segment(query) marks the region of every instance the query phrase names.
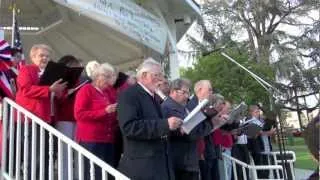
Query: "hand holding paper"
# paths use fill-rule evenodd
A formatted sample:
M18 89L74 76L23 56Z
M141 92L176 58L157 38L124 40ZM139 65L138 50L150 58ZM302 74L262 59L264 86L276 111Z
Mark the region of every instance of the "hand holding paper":
M202 108L207 105L209 101L206 98L205 100L201 101L188 115L183 121L183 123L181 127L186 134L189 134L193 128L199 124L200 123L207 118L201 111Z
M171 117L169 118L168 119L169 129L171 130L175 130L179 128L183 122L182 119L175 117Z
M50 91L54 93L58 96L60 96L64 90L67 86L67 82L63 82L63 81L64 80L60 79L56 81L49 87Z

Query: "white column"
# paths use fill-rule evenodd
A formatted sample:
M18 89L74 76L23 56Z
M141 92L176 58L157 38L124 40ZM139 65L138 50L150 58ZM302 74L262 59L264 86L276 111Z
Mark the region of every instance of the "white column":
M161 4L164 6L161 6L167 10L160 11L162 10L158 6L162 3L168 3L165 1L160 1L154 2L156 1L151 1L152 4L150 4L156 14L158 14L162 21L164 26L166 26L168 35L169 47L169 51L170 79L175 79L180 77L179 72L179 64L177 51L176 44L177 46L176 29L176 25L174 21L175 17L168 11L168 5L166 4ZM166 11L165 13L162 11Z

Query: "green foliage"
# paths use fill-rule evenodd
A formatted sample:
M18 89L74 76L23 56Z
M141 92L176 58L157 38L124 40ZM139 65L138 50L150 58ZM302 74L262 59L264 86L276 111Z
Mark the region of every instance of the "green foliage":
M236 103L241 101L245 101L246 103L251 104L261 102L268 107L269 102L269 98L268 94L264 88L254 79L246 72L239 67L228 60L219 53L213 53L209 55L199 59L199 61L191 68L180 70L183 77L190 79L193 83L199 80L203 79L207 79L212 82L213 86L217 90L228 99ZM275 76L273 71L271 67L265 64L258 64L252 61L248 61L248 55L245 53L240 53L237 51L230 51L226 53L231 57L232 57L240 63L259 76L264 78L267 81L271 82Z

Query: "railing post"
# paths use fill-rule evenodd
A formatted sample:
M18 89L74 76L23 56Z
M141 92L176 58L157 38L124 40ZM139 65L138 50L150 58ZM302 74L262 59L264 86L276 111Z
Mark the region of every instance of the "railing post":
M79 172L79 178L78 176L79 180L84 180L83 173L84 169L83 165L84 167L83 161L83 157L81 153L79 151L78 154L78 156L79 170L78 174Z
M17 120L16 137L16 149L15 168L16 172L15 173L15 177L16 179L20 179L20 175L21 159L21 114L18 110L17 112Z
M258 179L257 174L257 169L253 168L255 169L251 169L253 170L252 172L253 178L252 176L253 180L257 180Z
M95 180L95 169L94 164L91 160L90 162L90 180Z
M2 152L1 171L1 175L2 173L1 179L3 179L3 177L6 171L7 157L7 149L8 127L8 103L5 101L3 101L2 110L2 118L3 116L2 123Z
M34 120L33 122L32 120L32 141L30 142L31 144L32 157L30 158L32 158L31 163L31 178L32 180L36 180L36 161L37 157L36 159L37 147L36 148L37 144L37 125Z
M106 170L101 169L103 170L101 170L102 180L108 180L108 174L104 171ZM116 178L115 176L115 180L118 180Z
M54 148L53 137L51 132L47 132L49 133L49 170L48 175L49 173L49 178L47 179L51 180L54 180L54 161L53 157L54 153Z
M243 177L244 178L242 179L247 180L247 175L246 168L242 166L243 175L242 173Z
M12 106L10 106L10 122L9 133L10 133L9 140L9 177L13 177L13 171L14 151L15 153L14 148L14 138L15 140L14 135L15 135L14 131L15 129L14 127L13 110L14 110Z
M231 160L232 162L233 169L234 179L237 180L238 180L237 174L237 170L236 163L235 162ZM230 178L229 177L229 179L230 179Z
M70 145L68 145L68 180L73 180L73 153L72 149Z
M44 172L46 168L47 168L49 167L45 167L45 159L46 161L45 155L46 153L44 152L48 149L45 149L45 131L43 127L41 125L40 128L40 150L39 148L40 152L40 165L39 169L40 169L39 179L45 179L48 177L45 177L45 173Z
M29 124L28 119L25 115L24 117L24 156L23 156L24 158L23 165L24 179L28 179L28 176L30 172L28 172L29 168L28 170L29 162Z
M63 146L62 142L60 138L58 138L58 180L63 180L64 169L62 168L64 168L63 165Z

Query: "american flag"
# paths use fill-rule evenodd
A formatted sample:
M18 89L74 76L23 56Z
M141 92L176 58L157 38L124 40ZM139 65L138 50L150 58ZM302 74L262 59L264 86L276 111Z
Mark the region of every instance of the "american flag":
M3 97L5 96L10 98L13 99L16 88L12 80L15 79L16 75L13 71L12 68L13 65L11 57L11 49L7 41L4 40L0 40L0 96Z
M12 51L16 53L15 54L19 53L22 55L16 59L14 60L18 61L17 66L18 71L21 67L21 66L25 65L25 59L23 54L23 50L21 38L20 33L18 22L16 16L14 16L14 22L12 30L13 28L13 40ZM16 58L18 57L14 57L12 58Z

